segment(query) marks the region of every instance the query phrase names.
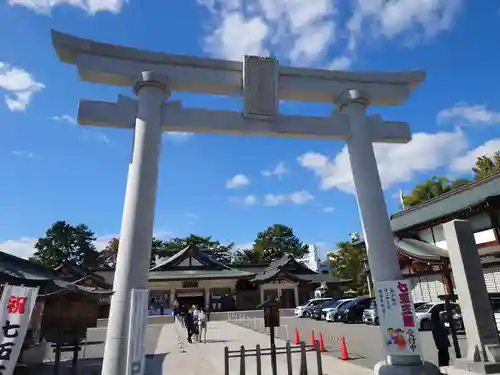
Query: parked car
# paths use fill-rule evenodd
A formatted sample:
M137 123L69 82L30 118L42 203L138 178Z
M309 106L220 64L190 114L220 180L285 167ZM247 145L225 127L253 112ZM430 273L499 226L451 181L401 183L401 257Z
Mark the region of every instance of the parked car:
M347 305L345 307L343 310L343 313L341 317L341 320L346 323L362 322L363 314L364 310L369 307L374 298L356 298Z
M346 298L348 299L344 299L338 300L336 305L329 308L325 309L322 310L322 318L324 317L325 320L329 322L335 322L336 320L335 318L337 313L342 310L345 306L351 302L354 298Z
M326 299L317 304L313 304L305 308L303 316L305 317L310 318L311 318L313 314L313 311L321 306L323 306L335 300L332 298L326 298Z
M431 302L425 303L416 308L415 311L416 319L415 323L417 327L421 330L429 330L432 328L431 317L432 311L437 310L440 314L445 308L445 304L443 300L438 302ZM458 305L454 303L450 303L452 310L457 309Z
M372 324L379 325L379 319L378 315L377 304L375 299L372 299L370 305L363 311L363 315L362 319L364 323L368 324Z
M297 306L294 311L294 315L298 317L304 317L304 313L306 312L309 307L313 307L324 302L331 300L331 298L312 298L314 299L309 299L305 304Z
M336 304L337 300L332 299L331 301L328 301L321 304L313 307L310 312L310 317L317 320L321 320L322 318L322 310L325 308L329 308Z

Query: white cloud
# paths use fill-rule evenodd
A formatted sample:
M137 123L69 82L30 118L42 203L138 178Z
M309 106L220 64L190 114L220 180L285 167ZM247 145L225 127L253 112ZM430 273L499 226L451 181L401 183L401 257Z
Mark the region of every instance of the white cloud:
M15 156L20 157L31 159L34 158L34 153L30 151L26 150L13 150L15 151L11 151L11 154Z
M8 92L4 97L6 104L10 110L14 112L25 111L29 105L31 99L34 93L41 91L45 87L42 83L38 82L26 71L20 68L12 66L4 62L0 62L0 88Z
M119 12L124 4L128 2L128 0L7 0L8 5L20 5L25 7L38 13L42 13L49 14L54 7L62 5L68 5L83 9L85 11L89 14L93 15L99 12L104 11L115 13Z
M195 133L183 132L164 132L163 134L163 138L167 140L169 140L176 143L182 143L186 141L191 138L194 134Z
M375 39L382 37L390 39L400 36L410 35L414 41L421 38L426 39L434 37L441 32L450 29L463 6L465 0L356 0L352 15L346 24L349 32L349 39L348 48L352 51L356 50L361 39L366 41L370 38Z
M452 123L456 125L489 125L500 124L500 112L490 109L485 105L469 105L465 103L458 103L452 107L444 109L439 112L437 116L437 121L440 123Z
M466 154L459 157L454 160L451 166L452 170L459 172L463 172L470 171L475 165L477 158L484 156L494 156L495 152L500 151L500 138L490 140L483 144L467 152Z
M335 21L333 17L336 13L331 0L316 0L312 2L308 0L253 0L244 2L239 0L224 0L202 1L197 2L206 7L212 16L214 25L205 40L207 49L212 53L221 57L234 60L241 60L244 54L268 55L271 48L276 50L294 62L304 64L315 62L319 58L323 57L329 45L335 37Z
M185 215L188 218L194 220L198 219L199 217L198 215L191 212L186 212Z
M248 206L252 206L256 204L257 204L257 198L253 195L248 195L243 198L243 203Z
M327 207L325 207L321 210L326 213L330 213L335 211L335 207L329 206Z
M84 140L94 142L101 143L106 145L110 144L110 141L108 136L97 130L92 128L83 128L83 136Z
M431 171L440 167L447 167L458 155L467 150L468 143L465 135L460 131L429 134L425 133L417 133L413 135L413 140L407 144L375 144L374 148L382 183L384 189L401 182L411 181L417 173ZM327 156L319 153L309 152L299 156L298 161L301 166L314 172L320 180L320 188L325 190L335 188L353 194L354 189L347 148L346 145L339 154L332 160Z
M8 240L0 244L0 251L2 251L26 259L32 256L35 252L34 246L38 240L38 238L23 237L15 240ZM99 251L103 250L112 238L119 238L119 234L110 234L108 235L98 236L95 242L96 249ZM154 232L153 236L157 239L167 240L172 237L172 232L164 229L159 229Z
M353 62L353 59L346 56L341 56L336 58L330 63L330 64L328 68L331 70L336 70L340 71L344 70L348 70L351 66Z
M231 189L239 188L250 184L250 181L248 177L243 174L237 174L226 182L226 188Z
M289 194L283 194L279 195L271 194L266 194L264 197L264 204L268 206L277 206L285 203L290 202L294 204L301 205L306 204L314 200L314 196L306 190L300 190Z
M65 114L63 115L50 117L50 119L56 121L61 122L65 122L72 125L77 125L77 123L76 119L69 115Z
M247 243L235 244L233 248L236 250L248 250L252 248L253 246L253 242L249 242Z
M286 167L284 162L279 162L277 166L274 169L270 170L264 170L261 172L263 176L270 177L275 176L279 178L280 177L284 174L288 173L289 172L287 168Z
M451 28L465 0L354 0L350 2L325 0L198 0L198 3L208 9L212 22L206 31L205 48L215 56L235 60L241 60L244 54L268 55L272 53L282 60L288 61L295 65L322 65L335 70L348 69L356 59L360 41L364 41L367 45L377 39L388 39L403 38L403 43L425 41ZM344 51L329 64L324 61L329 52L336 52L344 47Z

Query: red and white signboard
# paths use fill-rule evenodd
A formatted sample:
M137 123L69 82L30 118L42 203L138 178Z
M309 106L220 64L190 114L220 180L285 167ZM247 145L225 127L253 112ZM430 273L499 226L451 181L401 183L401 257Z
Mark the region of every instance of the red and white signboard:
M12 375L20 353L26 335L30 320L31 315L35 304L38 291L38 287L33 288L29 287L5 285L0 303L0 375Z
M375 290L380 326L382 331L384 346L388 354L407 355L421 355L420 339L418 329L415 323L415 315L413 303L411 299L411 287L408 280L395 280L391 281L375 282Z

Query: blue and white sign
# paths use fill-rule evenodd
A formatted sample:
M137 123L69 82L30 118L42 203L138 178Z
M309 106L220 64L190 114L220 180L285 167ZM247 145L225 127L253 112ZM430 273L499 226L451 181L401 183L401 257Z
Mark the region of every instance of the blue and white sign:
M148 309L149 291L146 289L133 289L131 292L130 315L127 350L126 375L143 375L145 368L145 361L146 349L145 345L148 316Z

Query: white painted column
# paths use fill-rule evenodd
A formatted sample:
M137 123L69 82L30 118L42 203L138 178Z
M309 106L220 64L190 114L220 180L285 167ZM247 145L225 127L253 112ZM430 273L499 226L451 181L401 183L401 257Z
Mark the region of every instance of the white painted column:
M396 250L385 200L373 148L371 130L367 126L366 107L369 103L369 98L360 90L349 90L342 95L336 103L341 114L347 115L349 121L350 137L347 141L348 151L357 198L359 213L364 233L370 270L374 282L401 279L402 277L396 254ZM388 362L406 364L421 363L420 356L388 356Z
M295 286L294 290L295 306L298 306L299 304L299 297L298 288L299 287Z
M264 289L262 285L260 287L260 301L262 305L264 302Z
M105 346L102 371L102 375L120 375L125 374L126 348L131 290L135 288L142 289L148 289L148 276L154 221L160 148L161 144L161 132L162 106L165 99L170 94L166 77L150 72L144 72L136 78L134 90L139 99L136 120L132 162L130 166L123 213L120 241L113 287L114 293L111 300L109 320Z

